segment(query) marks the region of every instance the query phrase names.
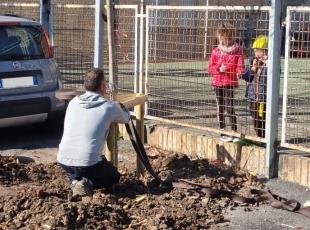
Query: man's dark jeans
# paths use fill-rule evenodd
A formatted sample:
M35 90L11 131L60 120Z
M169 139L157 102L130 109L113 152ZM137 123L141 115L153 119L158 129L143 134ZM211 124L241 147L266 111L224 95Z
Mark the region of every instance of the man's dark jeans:
M64 165L59 163L60 165L68 175L69 178L71 182L74 180L81 180L83 177L89 179L93 183L93 187L96 188L107 188L113 185L118 183L120 179L120 174L114 166L103 157L101 161L94 165L90 166L84 166L80 167L76 166L70 166Z

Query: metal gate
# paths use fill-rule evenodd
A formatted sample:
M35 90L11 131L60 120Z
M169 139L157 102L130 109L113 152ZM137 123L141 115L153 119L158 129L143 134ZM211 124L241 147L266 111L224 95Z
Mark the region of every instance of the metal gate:
M189 6L146 6L146 64L145 92L149 95L147 111L148 116L154 119L164 120L168 122L220 133L218 126L216 100L214 90L210 83L210 77L208 73L208 66L209 58L213 48L217 46L216 41L216 30L222 22L229 22L237 29L234 39L242 46L244 53L244 58L247 65L251 55L250 51L253 40L259 35L268 35L269 29L269 15L270 7L249 7ZM255 136L252 121L245 96L246 86L245 81L239 80L239 87L234 90L234 105L237 117L238 132L250 139L265 140ZM232 132L230 127L226 127L226 132ZM226 124L230 124L227 119Z
M138 5L116 5L115 8L116 15L115 16L115 20L116 48L116 54L118 70L118 88L123 91L133 92L137 92L138 78L139 73L138 68L138 38L139 34L138 29ZM109 49L105 48L105 52ZM105 44L108 44L106 39ZM106 69L108 69L107 64L106 65ZM108 57L108 55L105 56Z
M287 10L286 26L286 32L285 63L284 76L283 99L282 133L281 140L281 146L308 151L310 150L310 7L288 7Z

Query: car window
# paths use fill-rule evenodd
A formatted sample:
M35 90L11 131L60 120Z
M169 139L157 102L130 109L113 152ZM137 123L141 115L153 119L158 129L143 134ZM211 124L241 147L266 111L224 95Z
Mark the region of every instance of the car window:
M47 57L46 52L46 44L44 36L41 31L39 26L0 26L0 61L19 60L42 59Z

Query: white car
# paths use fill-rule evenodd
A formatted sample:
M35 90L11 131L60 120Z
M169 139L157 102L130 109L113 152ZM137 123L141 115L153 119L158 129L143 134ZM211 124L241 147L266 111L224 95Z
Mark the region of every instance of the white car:
M0 15L0 128L40 122L43 122L57 113L64 111L66 106L64 102L59 100L55 96L55 92L61 88L60 72L53 57L53 51L47 34L44 30L41 24L31 19L15 16Z

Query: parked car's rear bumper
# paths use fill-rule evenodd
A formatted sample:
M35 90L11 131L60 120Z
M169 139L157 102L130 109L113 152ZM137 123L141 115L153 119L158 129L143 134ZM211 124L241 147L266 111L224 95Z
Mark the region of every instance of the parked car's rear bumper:
M46 113L50 113L51 109L51 102L50 98L46 97L41 97L43 98L35 98L19 100L8 101L0 102L0 107L6 109L0 110L0 119L4 118L15 117L31 115L36 114Z
M47 112L42 114L37 114L22 116L16 117L0 118L0 128L3 128L16 126L25 125L43 122L47 120L48 116Z
M48 117L57 112L64 111L66 107L65 103L59 100L55 96L55 92L54 91L46 93L47 92L41 93L25 95L1 97L0 102L0 108L5 108L0 110L0 128L18 125L25 124L40 122L45 121Z

